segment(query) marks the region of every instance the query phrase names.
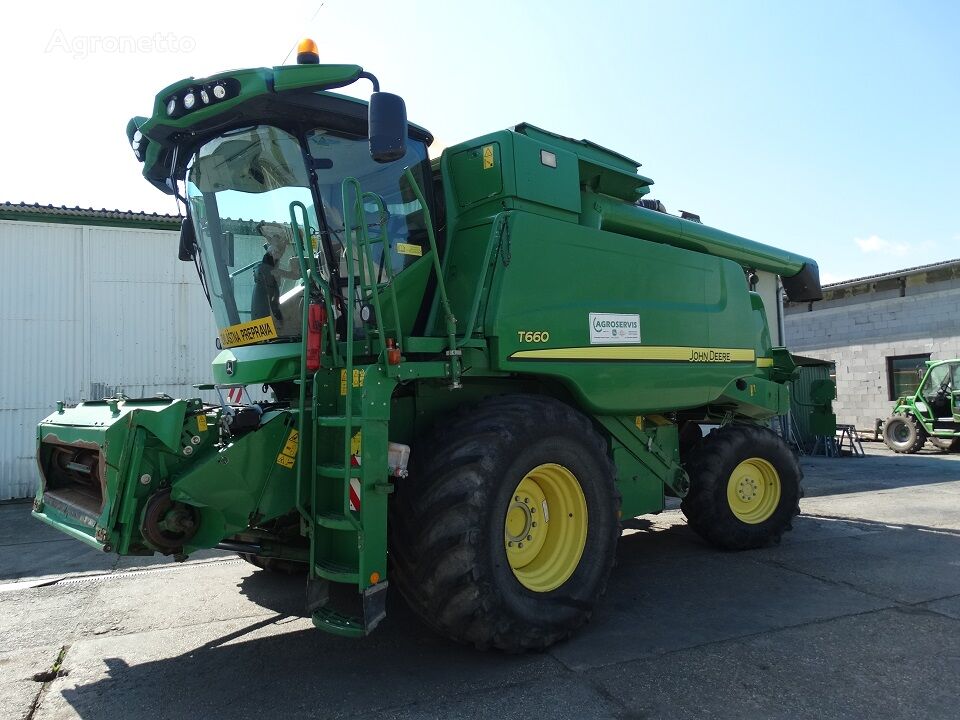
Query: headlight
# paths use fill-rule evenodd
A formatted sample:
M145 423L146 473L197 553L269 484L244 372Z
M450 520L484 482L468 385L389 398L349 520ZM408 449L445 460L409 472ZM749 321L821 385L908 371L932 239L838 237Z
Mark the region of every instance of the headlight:
M167 110L168 116L172 116L177 110L177 105L176 98L171 98L167 104Z
M209 95L206 89L202 89L200 92L200 96L201 100L204 105L209 104L210 100Z
M218 84L213 87L213 93L216 99L220 100L224 99L227 93L224 85Z
M190 110L194 107L196 99L194 93L190 92L184 96L183 100L185 109Z

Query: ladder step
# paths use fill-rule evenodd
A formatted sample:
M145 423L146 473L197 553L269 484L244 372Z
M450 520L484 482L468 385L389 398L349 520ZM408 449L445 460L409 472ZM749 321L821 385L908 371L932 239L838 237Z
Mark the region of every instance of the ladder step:
M319 477L338 479L343 479L346 475L349 469L349 478L359 478L361 469L359 466L347 468L341 465L331 464L318 464L316 469Z
M347 427L347 420L346 416L340 415L335 416L317 416L317 425L321 427ZM350 421L351 427L359 427L362 423L362 417L358 416L353 416Z
M328 608L322 608L312 613L311 618L315 627L333 634L354 638L364 636L364 626L361 619L340 614Z
M337 512L321 512L316 514L315 519L315 524L324 527L337 530L354 531L358 530L358 523L352 518Z
M315 562L314 568L316 575L325 579L336 582L357 584L359 581L359 572L357 566L328 560L319 560Z

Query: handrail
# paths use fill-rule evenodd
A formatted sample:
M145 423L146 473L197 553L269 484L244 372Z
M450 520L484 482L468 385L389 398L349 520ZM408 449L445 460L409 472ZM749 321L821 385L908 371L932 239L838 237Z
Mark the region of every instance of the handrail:
M360 200L370 199L377 204L381 221L380 241L382 246L381 267L387 267L387 286L390 291L394 317L395 339L398 347L402 347L402 333L400 322L392 264L392 258L388 256L389 244L389 238L382 225L389 219L389 212L381 196L372 192L364 192ZM369 236L365 245L368 264L371 274L373 267L372 258L369 253ZM379 300L377 300L376 310L377 314L377 322L381 324L380 329L382 334L385 334L380 315ZM375 295L379 296L379 284L375 280L372 285Z
M430 210L422 192L411 170L408 166L404 170L404 174L423 210L427 233L433 254L433 263L437 281L437 286L444 312L445 328L447 333L450 352L455 352L457 348L456 339L456 319L451 310L445 287ZM455 378L453 382L458 383L460 378Z
M347 291L344 311L346 315L344 373L344 445L341 457L345 459L352 458L351 447L353 424L352 426L353 403L353 367L354 333L355 279L352 234L355 230L351 228L350 217L357 217L349 212L346 193L347 179L341 185L342 208L344 221L344 254L347 267ZM344 517L352 517L349 502L349 494L351 466L351 460L346 460L344 472L343 513ZM360 185L355 181L358 189Z
M476 285L470 311L463 335L457 343L457 348L462 347L471 339L478 316L479 307L490 264L490 256L493 251L495 240L499 240L505 232L509 232L508 224L509 212L501 212L495 217L485 251L483 263Z
M295 213L296 206L300 205L306 211L305 207L297 201L292 201L289 206L292 233L295 245L304 290L301 331L301 347L297 426L299 435L303 437L306 400L306 367L307 337L309 317L309 297L310 271L307 266ZM316 470L316 447L312 446L312 456L309 468L311 478L310 487L310 510L304 507L301 498L301 482L304 464L299 456L298 471L296 475L296 487L295 492L297 509L310 524L311 532L313 531L313 516L316 506L315 478ZM315 552L314 543L310 542L310 567L315 565ZM297 455L301 456L302 439L298 444ZM316 435L316 423L313 421L313 435Z
M299 207L302 212L305 232L304 237L309 236L309 218L306 207L301 201L292 201L289 206L291 221L291 231L293 235L301 276L305 290L304 297L305 317L310 294L307 290L311 279L320 287L327 313L331 353L334 367L339 365L339 358L332 300L333 295L330 286L324 279L312 251L308 254L300 236L299 227L295 215L295 208ZM307 325L304 323L301 336L302 342L306 339ZM305 256L309 256L310 266L308 269Z

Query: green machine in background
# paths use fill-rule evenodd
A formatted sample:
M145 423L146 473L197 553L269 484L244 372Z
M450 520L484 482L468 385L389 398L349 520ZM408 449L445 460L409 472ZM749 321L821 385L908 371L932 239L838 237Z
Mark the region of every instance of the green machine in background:
M891 415L883 424L881 432L885 444L896 453L915 453L928 441L936 448L944 452L960 451L960 358L941 361L926 361L919 370L920 382L913 395L898 398Z
M521 125L450 146L433 162L427 156L430 132L408 123L402 98L379 90L376 78L356 65L322 65L308 42L293 66L240 70L180 81L160 91L150 116L131 119L127 137L148 181L185 204L179 259L195 263L221 334L210 386L221 400L116 397L59 408L38 426L39 489L33 515L92 547L125 555L169 554L178 560L203 547L231 549L263 568L306 573L308 610L318 628L345 635L368 634L384 616L386 590L394 585L429 626L456 640L514 651L544 647L569 635L589 618L610 574L623 519L663 510L665 495L679 496L690 525L708 541L727 549L754 548L779 539L799 507L801 471L789 449L764 423L787 410L794 365L787 350L772 346L762 301L746 279L759 269L778 274L792 301L820 298L819 275L814 261L663 212L660 204L643 200L652 183L633 160L592 143ZM333 92L358 81L373 83L369 104ZM252 402L246 387L268 386L270 401ZM703 438L700 424L720 426Z
M797 366L797 373L791 382L790 413L793 438L802 451L810 451L816 446L818 438L834 439L837 431L837 422L832 404L836 396L836 386L831 377L834 370L834 362L792 353L792 358Z

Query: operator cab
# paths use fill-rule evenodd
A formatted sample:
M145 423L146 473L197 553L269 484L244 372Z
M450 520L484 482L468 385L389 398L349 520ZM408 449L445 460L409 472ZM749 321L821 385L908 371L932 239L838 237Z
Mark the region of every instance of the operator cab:
M265 123L225 131L201 144L188 164L185 179L188 213L196 239L195 255L221 335L235 338L226 346L300 341L303 294L298 246L304 248L304 259L315 261L325 284L333 289L335 305L341 311L346 301L348 265L358 274L361 260L357 244L347 242L344 234L358 229L344 218L357 217L355 185L344 180L356 178L363 193L359 201L369 235L380 240L370 244L372 281L380 284L424 257L428 246L426 214L403 171L409 167L420 188L430 188L431 173L427 150L428 137L411 132L400 158L381 163L373 158L365 122L356 122L351 130L342 115L327 127L314 126L301 117L298 123ZM346 100L317 93L319 105L341 104ZM349 264L346 256L348 244L353 248Z
M939 364L931 367L921 388L920 393L927 403L935 420L948 421L953 421L954 416L960 416L960 362Z

